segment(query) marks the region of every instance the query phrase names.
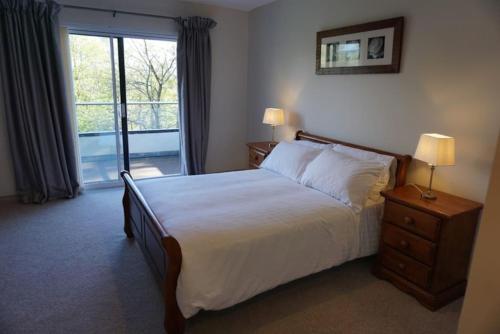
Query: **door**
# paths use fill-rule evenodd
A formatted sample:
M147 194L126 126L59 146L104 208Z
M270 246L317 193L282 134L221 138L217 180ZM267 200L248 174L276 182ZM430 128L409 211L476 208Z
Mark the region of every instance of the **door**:
M70 43L73 77L73 87L76 107L81 167L84 182L88 184L115 182L119 180L119 172L123 167L123 153L121 131L118 110L119 97L117 93L118 82L116 73L117 67L116 41L111 37L70 34Z
M145 178L176 174L180 174L180 162L179 155L180 147L179 140L176 55L176 42L172 41L137 38L123 38L123 48L126 96L127 102L127 121L130 169L133 178Z
M123 169L129 170L135 179L180 174L180 161L176 67L176 42L172 41L72 33L70 39L76 109L79 135L79 146L83 179L86 184L114 183L119 181L119 172Z

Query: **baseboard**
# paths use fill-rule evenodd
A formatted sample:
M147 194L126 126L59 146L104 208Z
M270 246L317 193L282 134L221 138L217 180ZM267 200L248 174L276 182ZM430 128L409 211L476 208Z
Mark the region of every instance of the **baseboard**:
M4 196L0 196L0 201L3 202L12 202L20 200L18 195L6 195Z

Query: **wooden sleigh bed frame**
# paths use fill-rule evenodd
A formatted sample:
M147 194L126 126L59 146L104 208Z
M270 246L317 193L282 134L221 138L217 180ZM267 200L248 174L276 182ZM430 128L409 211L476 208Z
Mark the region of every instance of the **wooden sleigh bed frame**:
M186 320L179 309L176 293L177 289L177 281L181 271L182 253L178 241L172 236L168 232L158 220L132 178L128 171L122 171L121 176L125 184L125 189L123 198L124 218L124 230L128 238L135 238L142 250L147 261L154 272L163 290L165 307L164 327L169 334L179 334L184 333ZM306 133L302 131L297 131L295 140L307 140L320 143L335 143L372 152L393 156L397 159L396 182L396 187L405 185L407 170L412 158L408 155L401 155L327 138Z

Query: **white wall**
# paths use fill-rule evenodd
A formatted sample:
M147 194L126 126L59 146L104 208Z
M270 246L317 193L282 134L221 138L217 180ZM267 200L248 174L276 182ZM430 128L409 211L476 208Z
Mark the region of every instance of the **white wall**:
M460 319L458 333L465 334L473 333L478 334L500 333L500 258L498 255L500 252L500 244L497 239L500 235L500 226L499 222L500 212L500 135L498 141L495 161L480 227L477 238L469 278L468 286Z
M481 201L485 198L500 122L499 86L500 82L500 2L493 0L464 1L460 0L425 0L421 1L401 0L309 0L280 0L252 11L249 20L248 139L255 140L270 138L270 129L260 123L263 111L266 106L284 107L289 113L289 126L280 128L277 132L284 138L291 138L297 127L313 133L401 153L413 154L420 134L424 132L438 132L456 137L457 153L456 166L436 169L435 188ZM315 52L316 32L323 30L388 18L404 15L405 23L401 74L339 75L315 76ZM425 184L428 179L428 168L414 162L409 180Z
M246 107L248 13L217 7L170 0L78 0L63 0L59 3L105 8L170 16L203 16L212 18L219 24L211 31L212 49L212 90L210 131L207 167L209 172L244 168L247 164L246 137ZM86 29L109 31L116 31L124 33L151 33L166 36L175 36L176 30L174 23L169 20L120 15L114 18L109 14L69 9L62 9L60 20L62 25ZM4 130L3 110L0 111L0 196L11 195L15 192L10 156L7 151L7 136Z

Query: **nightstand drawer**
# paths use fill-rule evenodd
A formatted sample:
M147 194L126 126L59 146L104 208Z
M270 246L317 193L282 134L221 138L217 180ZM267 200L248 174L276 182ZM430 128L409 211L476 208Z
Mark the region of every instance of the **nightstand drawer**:
M390 248L390 247L385 246L382 248L381 261L381 265L397 273L405 278L410 281L424 288L428 286L429 279L430 275L430 268L402 254L397 251Z
M392 201L387 201L384 214L384 220L399 226L411 232L432 240L437 240L439 229L440 219L436 217L423 212L399 204Z
M256 168L261 164L265 157L265 154L259 151L252 149L250 149L249 152L249 165Z
M398 250L426 264L431 265L434 263L435 249L435 245L431 242L408 232L398 227L388 223L384 223L383 242Z

